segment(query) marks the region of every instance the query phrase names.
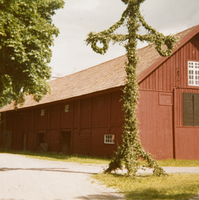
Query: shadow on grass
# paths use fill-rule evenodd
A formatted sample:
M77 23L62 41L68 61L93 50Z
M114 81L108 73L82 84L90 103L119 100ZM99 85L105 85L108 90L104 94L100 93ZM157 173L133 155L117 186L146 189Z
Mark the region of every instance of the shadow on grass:
M139 175L134 179L129 179L129 177L125 175L117 174L112 174L102 178L103 180L104 178L103 183L107 182L109 183L108 185L112 186L119 188L124 188L119 191L125 192L124 193L127 200L159 200L163 199L172 200L187 200L191 198L197 199L199 200L199 196L197 196L197 191L199 187L199 182L197 181L190 182L190 180L187 180L187 182L182 182L179 174L179 180L175 185L171 184L170 186L169 182L165 184L166 179L172 179L172 174L171 177L164 177L153 177L152 175L146 174ZM175 182L175 176L173 181ZM99 174L95 175L93 176L98 176L98 175ZM160 178L161 181L157 180ZM122 184L117 184L117 183L121 183ZM132 187L128 186L132 185ZM98 177L97 178L99 181Z
M191 198L194 195L190 193L183 194L185 193L179 194L166 194L166 192L161 192L155 189L151 188L148 189L143 189L135 191L129 192L126 193L127 200L128 199L140 199L145 200L143 199L150 200L158 200L162 199L173 200L183 200Z
M149 189L142 189L135 191L127 192L126 195L127 199L133 199L140 200L138 199L147 200L159 200L163 199L172 200L187 200L193 197L193 194L191 193L184 193L172 194L168 194L165 192L161 192L157 190L152 188L147 188Z

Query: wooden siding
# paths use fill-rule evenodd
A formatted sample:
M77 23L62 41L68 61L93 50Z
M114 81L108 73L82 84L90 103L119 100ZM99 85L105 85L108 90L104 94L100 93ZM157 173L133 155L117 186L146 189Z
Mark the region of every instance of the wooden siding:
M42 138L43 142L50 144L48 150L54 152L62 152L62 132L66 131L71 133L70 150L71 153L84 155L101 156L111 157L117 148L117 145L121 143L122 128L123 118L123 114L121 110L122 102L118 101L121 99L122 91L115 91L117 92L103 93L86 98L62 102L28 109L21 109L17 111L11 111L6 113L6 128L1 125L1 130L10 130L12 133L14 142L12 148L19 150L31 150L35 151L38 149L41 138ZM115 144L104 144L104 134L111 134L115 135ZM1 147L3 144L3 139L1 138ZM69 109L65 110L66 104ZM41 114L43 109L44 111L44 115ZM14 120L14 126L12 125ZM1 121L3 121L2 117Z
M144 79L140 84L140 89L143 90L152 90L161 91L172 92L173 88L176 87L184 88L188 87L187 81L188 75L187 76L188 68L187 70L188 62L188 61L193 60L193 61L198 60L199 60L199 34L198 34L194 37L187 43L162 64L155 70Z
M140 131L140 138L143 146L146 151L151 153L152 157L156 159L164 159L173 158L173 137L172 135L173 127L172 108L173 110L172 99L172 93L165 93L153 91L140 91L140 96L138 116L140 123L139 127ZM163 95L167 98L161 99Z
M175 106L174 115L174 137L175 143L174 147L175 151L175 158L178 159L199 159L199 150L198 146L199 142L199 126L184 126L183 123L183 93L186 93L199 94L199 92L198 88L193 89L189 89L187 88L185 89L174 89L174 108Z
M158 152L156 152L156 148L153 147L154 142L158 137L162 138L162 134L158 134L161 130L165 130L169 134L173 133L174 158L181 159L198 159L199 153L198 142L199 144L199 127L193 127L183 126L183 98L182 96L183 92L190 93L199 93L199 87L188 86L188 61L199 61L199 33L177 51L168 59L157 68L143 80L140 84L140 90L143 90L141 98L141 102L140 107L146 106L144 104L149 105L146 107L146 112L145 114L143 108L141 109L143 113L140 116L140 120L143 124L140 126L141 132L141 138L146 149L154 155L158 155ZM158 101L149 96L148 90L155 94L157 91L162 92L167 92L172 94L174 99L174 103L173 108L171 107L169 112L161 110L159 106L153 104ZM148 139L143 132L147 132L147 128L148 126L149 134L151 134L149 138L153 138L148 141L144 141ZM170 128L168 129L169 125L163 124L170 120ZM169 145L173 144L170 138ZM162 146L166 147L168 144L162 144ZM169 150L169 155L171 155L171 150ZM173 131L171 125L173 124ZM172 121L172 115L173 117L173 123ZM162 151L160 145L160 151ZM147 97L144 101L146 95ZM162 115L163 113L164 117Z
M176 151L175 155L176 159L199 159L199 147L198 149L199 143L199 128L197 127L176 127L175 134L175 147Z

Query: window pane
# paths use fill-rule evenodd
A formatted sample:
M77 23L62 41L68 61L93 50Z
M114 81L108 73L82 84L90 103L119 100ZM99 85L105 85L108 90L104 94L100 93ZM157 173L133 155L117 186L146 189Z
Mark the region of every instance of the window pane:
M195 62L195 68L199 69L197 68L199 68L199 63Z
M104 143L109 144L114 144L114 141L115 135L104 135Z
M199 86L199 62L189 61L188 64L188 84L191 85Z
M194 125L193 118L194 118L193 113L194 115L193 110L193 94L191 93L183 93L183 125L186 126L192 126Z

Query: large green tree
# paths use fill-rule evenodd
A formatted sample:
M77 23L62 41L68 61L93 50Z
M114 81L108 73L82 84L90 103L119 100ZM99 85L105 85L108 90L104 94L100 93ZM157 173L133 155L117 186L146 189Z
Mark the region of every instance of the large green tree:
M110 172L119 168L122 168L122 163L123 161L128 172L129 176L134 177L137 171L140 166L139 157L147 161L146 167L154 168L153 174L159 176L165 174L164 170L160 167L154 159L152 159L151 155L144 150L139 139L138 132L139 134L138 126L138 122L136 114L138 105L139 93L138 93L137 68L138 58L136 54L137 40L146 41L150 43L155 44L155 48L161 56L167 56L171 55L174 45L176 41L175 37L171 36L165 36L161 33L157 32L154 28L150 27L145 21L140 12L140 5L146 0L121 0L128 6L123 13L121 19L107 30L97 33L90 32L87 39L87 44L91 43L91 46L95 52L102 54L106 53L110 41L123 43L126 49L126 53L128 60L126 64L126 82L125 86L123 90L123 101L124 121L125 119L123 134L123 140L121 146L119 146L117 151L106 172ZM127 28L127 34L114 34L114 31L118 28L124 24ZM140 35L138 31L141 25L146 29L146 34ZM102 43L104 47L98 47L98 42ZM166 50L161 49L164 44L167 47Z
M52 52L50 48L53 44L54 36L58 36L59 31L52 22L52 17L55 13L55 10L62 8L64 5L64 0L0 0L0 105L5 104L9 101L15 100L16 105L24 101L24 95L33 95L33 97L37 102L41 99L43 95L50 91L47 81L51 75L51 68L47 65L50 61Z

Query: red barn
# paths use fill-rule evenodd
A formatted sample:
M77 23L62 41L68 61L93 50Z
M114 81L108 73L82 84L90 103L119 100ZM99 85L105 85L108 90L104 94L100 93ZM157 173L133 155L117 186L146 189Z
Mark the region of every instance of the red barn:
M48 151L97 156L103 156L110 157L121 142L123 119L121 96L125 81L125 66L126 56L122 56L101 64L73 74L54 80L49 83L51 88L51 94L46 96L38 103L28 96L24 105L16 111L13 109L13 105L8 105L1 109L0 145L1 149L5 147L13 149L37 151L43 143L48 144ZM170 57L161 57L152 46L148 46L138 50L139 61L138 65L138 69L140 93L138 116L140 123L139 127L141 141L145 150L151 153L154 158L159 159L175 158L178 159L199 159L199 46L199 25L198 25L175 35L179 38L179 43Z

